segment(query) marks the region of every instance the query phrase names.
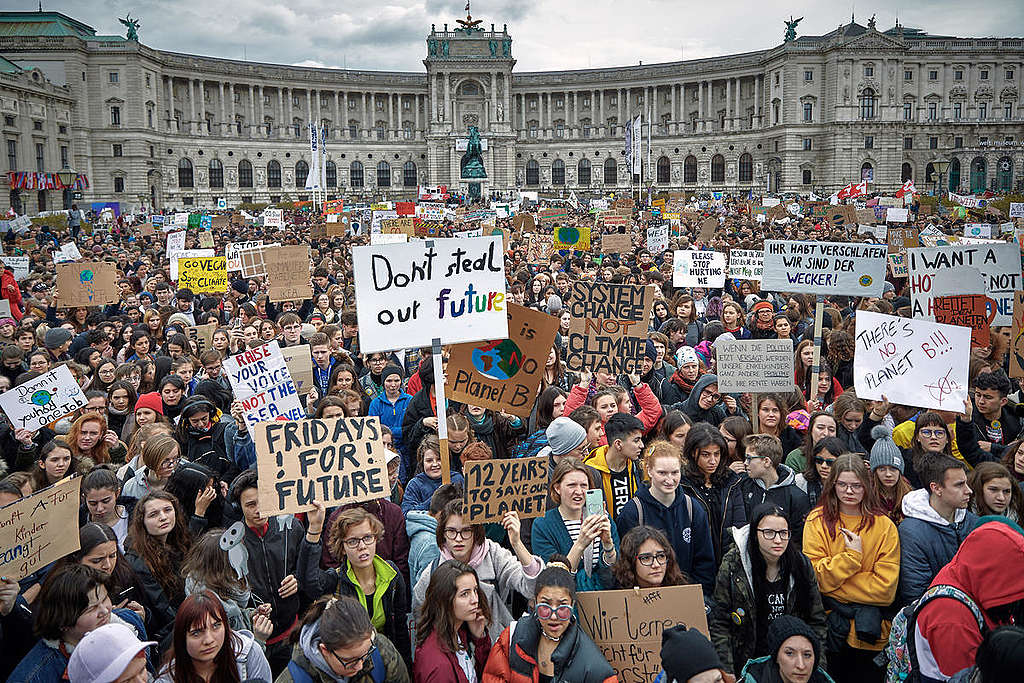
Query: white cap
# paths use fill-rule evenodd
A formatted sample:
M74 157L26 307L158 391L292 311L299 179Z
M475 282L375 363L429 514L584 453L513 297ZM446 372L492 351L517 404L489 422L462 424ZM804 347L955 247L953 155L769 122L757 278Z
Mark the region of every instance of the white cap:
M149 646L158 644L154 641L140 641L129 627L120 623L109 623L86 634L80 641L72 653L67 668L68 677L71 683L114 683L121 675L138 653Z

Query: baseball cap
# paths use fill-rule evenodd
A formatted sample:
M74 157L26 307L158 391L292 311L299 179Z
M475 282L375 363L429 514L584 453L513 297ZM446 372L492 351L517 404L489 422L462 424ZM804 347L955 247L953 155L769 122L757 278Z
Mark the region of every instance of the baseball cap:
M146 647L158 644L154 641L140 641L128 626L118 623L109 623L86 634L72 652L67 668L67 674L71 683L114 683L121 675L135 656Z

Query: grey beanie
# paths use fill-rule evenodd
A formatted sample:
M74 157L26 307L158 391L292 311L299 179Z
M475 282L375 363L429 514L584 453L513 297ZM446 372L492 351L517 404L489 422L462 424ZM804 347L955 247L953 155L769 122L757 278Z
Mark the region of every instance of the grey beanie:
M875 440L870 452L870 468L872 472L883 466L890 466L898 469L900 473L904 475L904 458L901 451L892 438L892 430L886 425L880 424L872 428L871 435Z
M563 302L559 296L552 294L547 298L546 305L546 310L549 315L559 315L563 308Z
M62 327L50 328L45 334L44 341L45 348L51 350L56 349L72 339L73 335L71 331Z
M562 456L572 451L586 441L587 434L585 429L575 421L567 417L559 417L552 421L546 429L546 436L553 455Z

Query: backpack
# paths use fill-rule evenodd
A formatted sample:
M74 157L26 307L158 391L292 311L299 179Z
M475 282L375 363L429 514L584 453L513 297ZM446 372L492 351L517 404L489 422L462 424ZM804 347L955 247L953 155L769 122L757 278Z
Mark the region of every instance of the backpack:
M958 588L948 585L936 585L931 587L916 601L900 610L892 620L888 643L876 660L880 665L885 665L887 670L886 680L891 682L920 683L920 674L915 643L916 621L921 609L932 600L943 597L955 599L969 609L977 621L980 632L984 635L987 630L984 618L978 606L969 595Z
M638 526L644 526L644 509L637 496L635 496L630 501L636 506L638 513ZM693 523L693 504L692 497L684 493L680 493L686 500L687 511L691 526Z
M370 657L373 664L373 668L371 672L371 676L374 683L384 683L386 679L387 671L379 650L375 649ZM294 683L315 683L313 677L293 660L287 664L287 669ZM362 674L364 670L360 670L356 677Z

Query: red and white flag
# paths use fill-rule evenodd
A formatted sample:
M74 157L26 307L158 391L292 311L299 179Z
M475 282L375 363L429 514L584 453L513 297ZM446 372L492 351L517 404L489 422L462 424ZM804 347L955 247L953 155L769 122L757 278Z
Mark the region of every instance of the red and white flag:
M912 195L916 193L916 189L914 185L913 180L908 179L896 193L896 198L902 198L906 195Z
M867 194L867 180L863 180L857 183L852 183L838 191L836 196L840 200L848 199L862 196Z

